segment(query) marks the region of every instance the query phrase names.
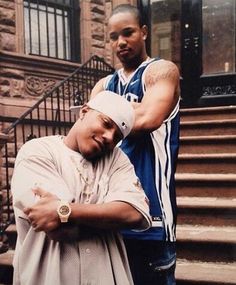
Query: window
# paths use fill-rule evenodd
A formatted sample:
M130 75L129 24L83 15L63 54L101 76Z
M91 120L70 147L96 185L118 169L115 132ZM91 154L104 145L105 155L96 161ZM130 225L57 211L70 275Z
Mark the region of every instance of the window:
M80 56L79 41L79 13L78 0L24 0L24 19L25 41L25 53L28 54L37 55L60 59L75 61L79 61Z
M207 75L211 74L224 73L236 73L236 29L235 31L236 23L236 8L235 1L233 0L222 1L218 0L203 0L202 3L203 34L202 36L203 38L203 73Z

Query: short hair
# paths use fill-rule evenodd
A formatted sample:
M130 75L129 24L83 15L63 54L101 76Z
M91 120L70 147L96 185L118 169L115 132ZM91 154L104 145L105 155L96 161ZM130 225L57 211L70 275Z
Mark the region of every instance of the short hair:
M116 14L120 13L124 13L126 12L130 13L134 15L140 27L142 27L144 24L144 22L141 14L138 8L129 4L121 4L117 6L112 10L112 13L110 17L111 17Z

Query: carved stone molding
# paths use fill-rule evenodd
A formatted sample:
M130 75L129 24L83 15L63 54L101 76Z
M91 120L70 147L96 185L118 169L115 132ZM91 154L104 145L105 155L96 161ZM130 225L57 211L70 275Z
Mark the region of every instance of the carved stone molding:
M203 96L209 96L226 95L236 95L236 85L227 85L223 86L204 86L203 89Z
M44 93L49 91L56 85L57 81L54 79L46 78L42 78L34 76L26 76L25 83L25 89L26 93L34 97L42 96Z
M12 97L23 97L24 91L24 82L23 80L19 80L12 78L10 81L10 88L11 86L10 92Z

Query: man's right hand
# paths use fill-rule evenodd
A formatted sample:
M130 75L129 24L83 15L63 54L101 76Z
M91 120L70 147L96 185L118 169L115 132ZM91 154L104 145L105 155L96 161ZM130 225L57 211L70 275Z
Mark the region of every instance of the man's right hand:
M23 211L27 216L31 224L35 231L40 231L49 232L56 229L60 226L61 223L59 217L57 213L57 208L60 202L59 198L57 196L45 191L44 190L40 188L35 188L37 189L32 190L36 195L40 197L39 201L37 203L30 207L23 209Z

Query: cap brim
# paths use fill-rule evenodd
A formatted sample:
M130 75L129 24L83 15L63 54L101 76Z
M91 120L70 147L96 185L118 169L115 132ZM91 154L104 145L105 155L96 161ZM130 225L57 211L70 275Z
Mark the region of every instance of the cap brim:
M80 110L82 107L82 105L78 105L80 106L72 106L69 108L72 113L78 115Z

